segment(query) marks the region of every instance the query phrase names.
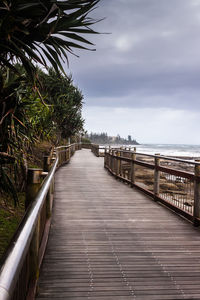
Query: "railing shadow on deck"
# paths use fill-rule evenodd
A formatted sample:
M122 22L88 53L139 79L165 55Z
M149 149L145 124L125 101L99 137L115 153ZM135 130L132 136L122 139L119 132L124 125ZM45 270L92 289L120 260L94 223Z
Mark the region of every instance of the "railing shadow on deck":
M74 145L63 146L56 148L50 157L44 157L44 170L33 169L29 170L28 177L26 204L27 209L25 215L8 248L3 260L0 272L0 300L17 300L34 299L34 292L39 273L39 271L47 241L50 224L54 187L54 176L57 169L63 164L68 163L75 151L81 149L81 144L72 144ZM40 183L43 176L42 184Z

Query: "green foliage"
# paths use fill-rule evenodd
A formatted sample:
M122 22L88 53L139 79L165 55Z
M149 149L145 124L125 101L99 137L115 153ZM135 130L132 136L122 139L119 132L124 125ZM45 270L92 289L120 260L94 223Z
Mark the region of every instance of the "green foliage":
M9 243L21 220L24 213L24 201L25 195L21 193L19 195L18 193L19 204L17 207L13 207L12 200L12 199L7 197L6 199L1 194L0 203L0 258L4 253Z
M67 77L60 74L59 75L51 68L48 73L49 74L41 73L40 71L39 80L41 83L42 89L42 93L45 95L47 104L51 106L53 110L52 114L52 118L57 131L58 143L60 139L67 138L83 130L83 125L84 121L81 115L83 96L81 92L78 88L73 85L72 76Z
M89 138L83 137L82 136L81 141L83 144L91 144L91 140Z
M60 136L60 138L67 138L77 133L83 129L83 124L84 122L81 115L83 95L73 84L72 78L58 74L51 68L47 74L38 69L38 76L41 86L33 88L25 76L22 69L18 66L18 72L21 72L20 81L18 80L18 76L11 71L6 72L2 78L4 79L6 86L2 88L10 91L7 97L7 101L1 105L0 104L1 110L0 129L1 133L0 140L0 150L13 154L15 153L15 158L17 158L16 153L20 154L21 157L23 153L28 151L31 144L44 139L50 139L53 135Z
M38 136L43 132L43 135L47 126L47 119L49 116L49 108L43 105L38 97L38 94L34 91L22 70L18 68L18 72L21 72L20 77L8 69L6 73L2 73L3 82L2 93L7 93L6 101L0 104L1 111L0 128L1 133L0 140L0 149L11 154L23 151L23 148L27 149L30 143L37 140Z
M73 48L85 49L89 50L86 45L92 46L92 43L85 39L81 34L98 34L89 27L96 22L87 16L100 0L67 0L63 1L53 0L0 0L0 65L12 69L16 70L13 62L18 62L22 63L27 73L34 82L36 69L35 64L39 63L47 67L49 62L58 73L59 69L64 72L61 61L68 60L67 52L73 54Z
M18 203L18 198L17 193L12 180L9 175L9 171L8 167L4 166L0 163L0 191L4 190L4 195L7 196L12 196L14 201L14 202L15 207Z
M5 193L13 196L15 204L17 204L17 199L15 187L19 190L23 190L25 186L27 170L27 161L29 153L31 153L33 145L44 140L51 140L57 145L61 140L76 134L82 130L84 122L81 115L83 95L73 84L72 78L58 74L51 68L48 74L38 69L38 75L39 81L38 86L33 87L25 75L25 70L19 65L14 67L16 67L20 75L20 81L18 75L9 69L2 73L2 92L7 94L6 101L0 104L1 111L0 126L0 154L5 158L2 153L7 153L6 161L0 160L0 190L4 190Z
M1 111L0 120L0 187L0 191L4 191L4 195L12 195L15 205L18 203L17 190L22 190L25 186L27 167L26 163L27 155L31 144L38 139L37 133L41 131L43 125L41 121L46 117L44 110L43 105L37 101L37 95L33 91L23 72L25 71L20 67L16 66L20 75L19 75L8 69L1 73L2 83L2 94L5 94L5 101L0 104Z
M24 211L24 207L20 205L19 191L25 191L27 168L27 159L29 154L33 149L34 144L47 140L55 140L55 136L60 140L75 134L83 129L83 121L81 114L83 96L77 87L73 87L72 77L61 76L60 71L64 73L62 62L68 62L68 53L73 53L74 48L91 50L92 43L85 39L84 34L98 34L89 27L96 22L87 16L100 0L0 0L0 257L4 251L19 223ZM56 71L50 70L47 75L37 68L39 63L47 68L50 64ZM13 207L9 204L11 198ZM38 79L40 78L41 86Z
M85 138L89 139L92 143L103 144L113 144L130 145L136 145L138 144L136 140L131 138L131 137L129 134L128 139L123 138L118 135L111 137L110 135L109 137L107 133L99 133L101 134L95 133L85 134Z
M74 48L91 50L92 43L85 38L85 34L98 34L89 27L96 22L88 16L100 0L0 0L0 158L0 190L13 195L15 204L17 202L14 186L23 189L25 183L27 168L27 156L33 144L45 139L54 139L54 136L58 137L57 141L75 134L83 129L83 120L81 116L82 102L83 97L78 88L73 86L72 78L65 76L61 76L60 71L64 73L62 62L68 61L68 53L73 53ZM50 64L56 71L50 70L47 75L38 69L38 63L48 68ZM7 155L6 162L3 153Z

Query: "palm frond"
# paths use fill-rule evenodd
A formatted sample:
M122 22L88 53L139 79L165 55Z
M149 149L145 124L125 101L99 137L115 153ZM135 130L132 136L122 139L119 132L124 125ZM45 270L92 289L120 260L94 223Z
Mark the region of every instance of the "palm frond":
M60 70L64 72L61 60L66 59L68 62L68 57L67 53L73 53L73 49L95 50L84 45L91 46L94 44L81 35L84 34L98 34L90 26L97 22L87 16L96 6L100 0L67 0L63 1L53 0L49 1L45 0L34 0L28 1L22 0L12 1L4 0L0 8L0 65L5 65L13 69L12 65L17 61L21 62L33 81L36 69L34 62L48 66L47 60L53 66L56 71ZM41 46L43 50L43 54L38 51Z

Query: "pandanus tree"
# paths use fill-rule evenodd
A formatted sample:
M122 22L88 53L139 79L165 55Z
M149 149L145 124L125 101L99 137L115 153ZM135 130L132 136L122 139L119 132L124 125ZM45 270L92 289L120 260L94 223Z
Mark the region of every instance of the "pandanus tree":
M16 190L14 186L21 191L25 183L26 173L26 165L27 154L31 148L31 144L38 142L42 138L47 136L49 131L51 128L51 118L52 108L42 104L41 100L38 96L38 93L34 91L31 84L24 75L24 71L23 68L15 66L17 68L19 75L12 71L7 70L7 73L2 75L6 78L3 82L2 91L5 95L5 99L8 99L6 108L8 109L7 113L1 121L0 126L0 140L1 144L0 146L1 150L0 155L0 195L2 190L7 194L12 194L15 204L17 201Z
M37 77L37 68L38 64L42 65L47 68L51 65L57 73L64 72L63 62L68 62L68 53L74 53L75 48L82 49L93 50L93 44L84 36L88 34L98 34L91 27L96 21L88 16L100 0L4 0L0 0L0 170L0 182L2 182L2 164L13 161L13 157L10 153L9 148L14 145L10 138L16 131L14 126L21 129L23 137L23 129L26 125L28 116L27 109L24 108L25 102L21 101L21 85L24 79L31 83L31 88L38 88ZM76 112L79 116L77 120L77 126L81 127L80 110ZM16 66L19 62L25 71L23 75ZM25 119L18 117L17 114L21 114L21 111L26 114ZM71 114L75 118L75 110ZM63 126L68 126L64 121Z
M73 48L88 49L85 45L89 46L94 45L82 36L86 34L96 34L98 33L89 27L96 21L87 16L100 0L67 0L63 1L53 0L0 0L0 62L1 66L6 66L13 69L13 62L21 62L29 75L34 80L35 68L35 63L39 63L47 66L49 62L58 72L58 68L63 71L63 67L61 61L65 58L68 62L68 52L73 53Z
M60 139L65 139L83 130L83 125L84 121L82 118L81 112L83 103L83 96L81 92L73 83L72 76L65 76L56 72L50 68L48 73L40 72L38 77L41 85L41 91L46 97L46 103L52 107L52 118L56 126L56 130L57 142L59 143Z
M67 0L63 1L51 0L4 0L0 2L0 82L0 127L8 115L13 113L13 107L12 103L16 104L9 95L5 95L4 87L5 73L5 67L17 72L15 65L17 62L22 64L27 74L33 83L37 80L36 71L36 67L38 63L47 67L50 65L58 72L63 71L62 61L68 61L68 54L73 52L74 48L87 49L93 44L82 35L89 34L94 34L98 33L89 27L96 21L87 16L97 4L100 0Z

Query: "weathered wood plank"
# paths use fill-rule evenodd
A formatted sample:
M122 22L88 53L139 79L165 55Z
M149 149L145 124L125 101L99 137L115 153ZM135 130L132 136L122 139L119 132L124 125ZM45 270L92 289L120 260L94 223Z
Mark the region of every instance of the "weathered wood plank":
M139 300L184 299L200 299L200 231L189 223L136 190L114 179L104 170L102 158L96 158L87 150L83 150L76 153L71 162L58 171L56 177L55 199L53 220L47 249L40 276L37 300L74 299L120 300L133 299Z

